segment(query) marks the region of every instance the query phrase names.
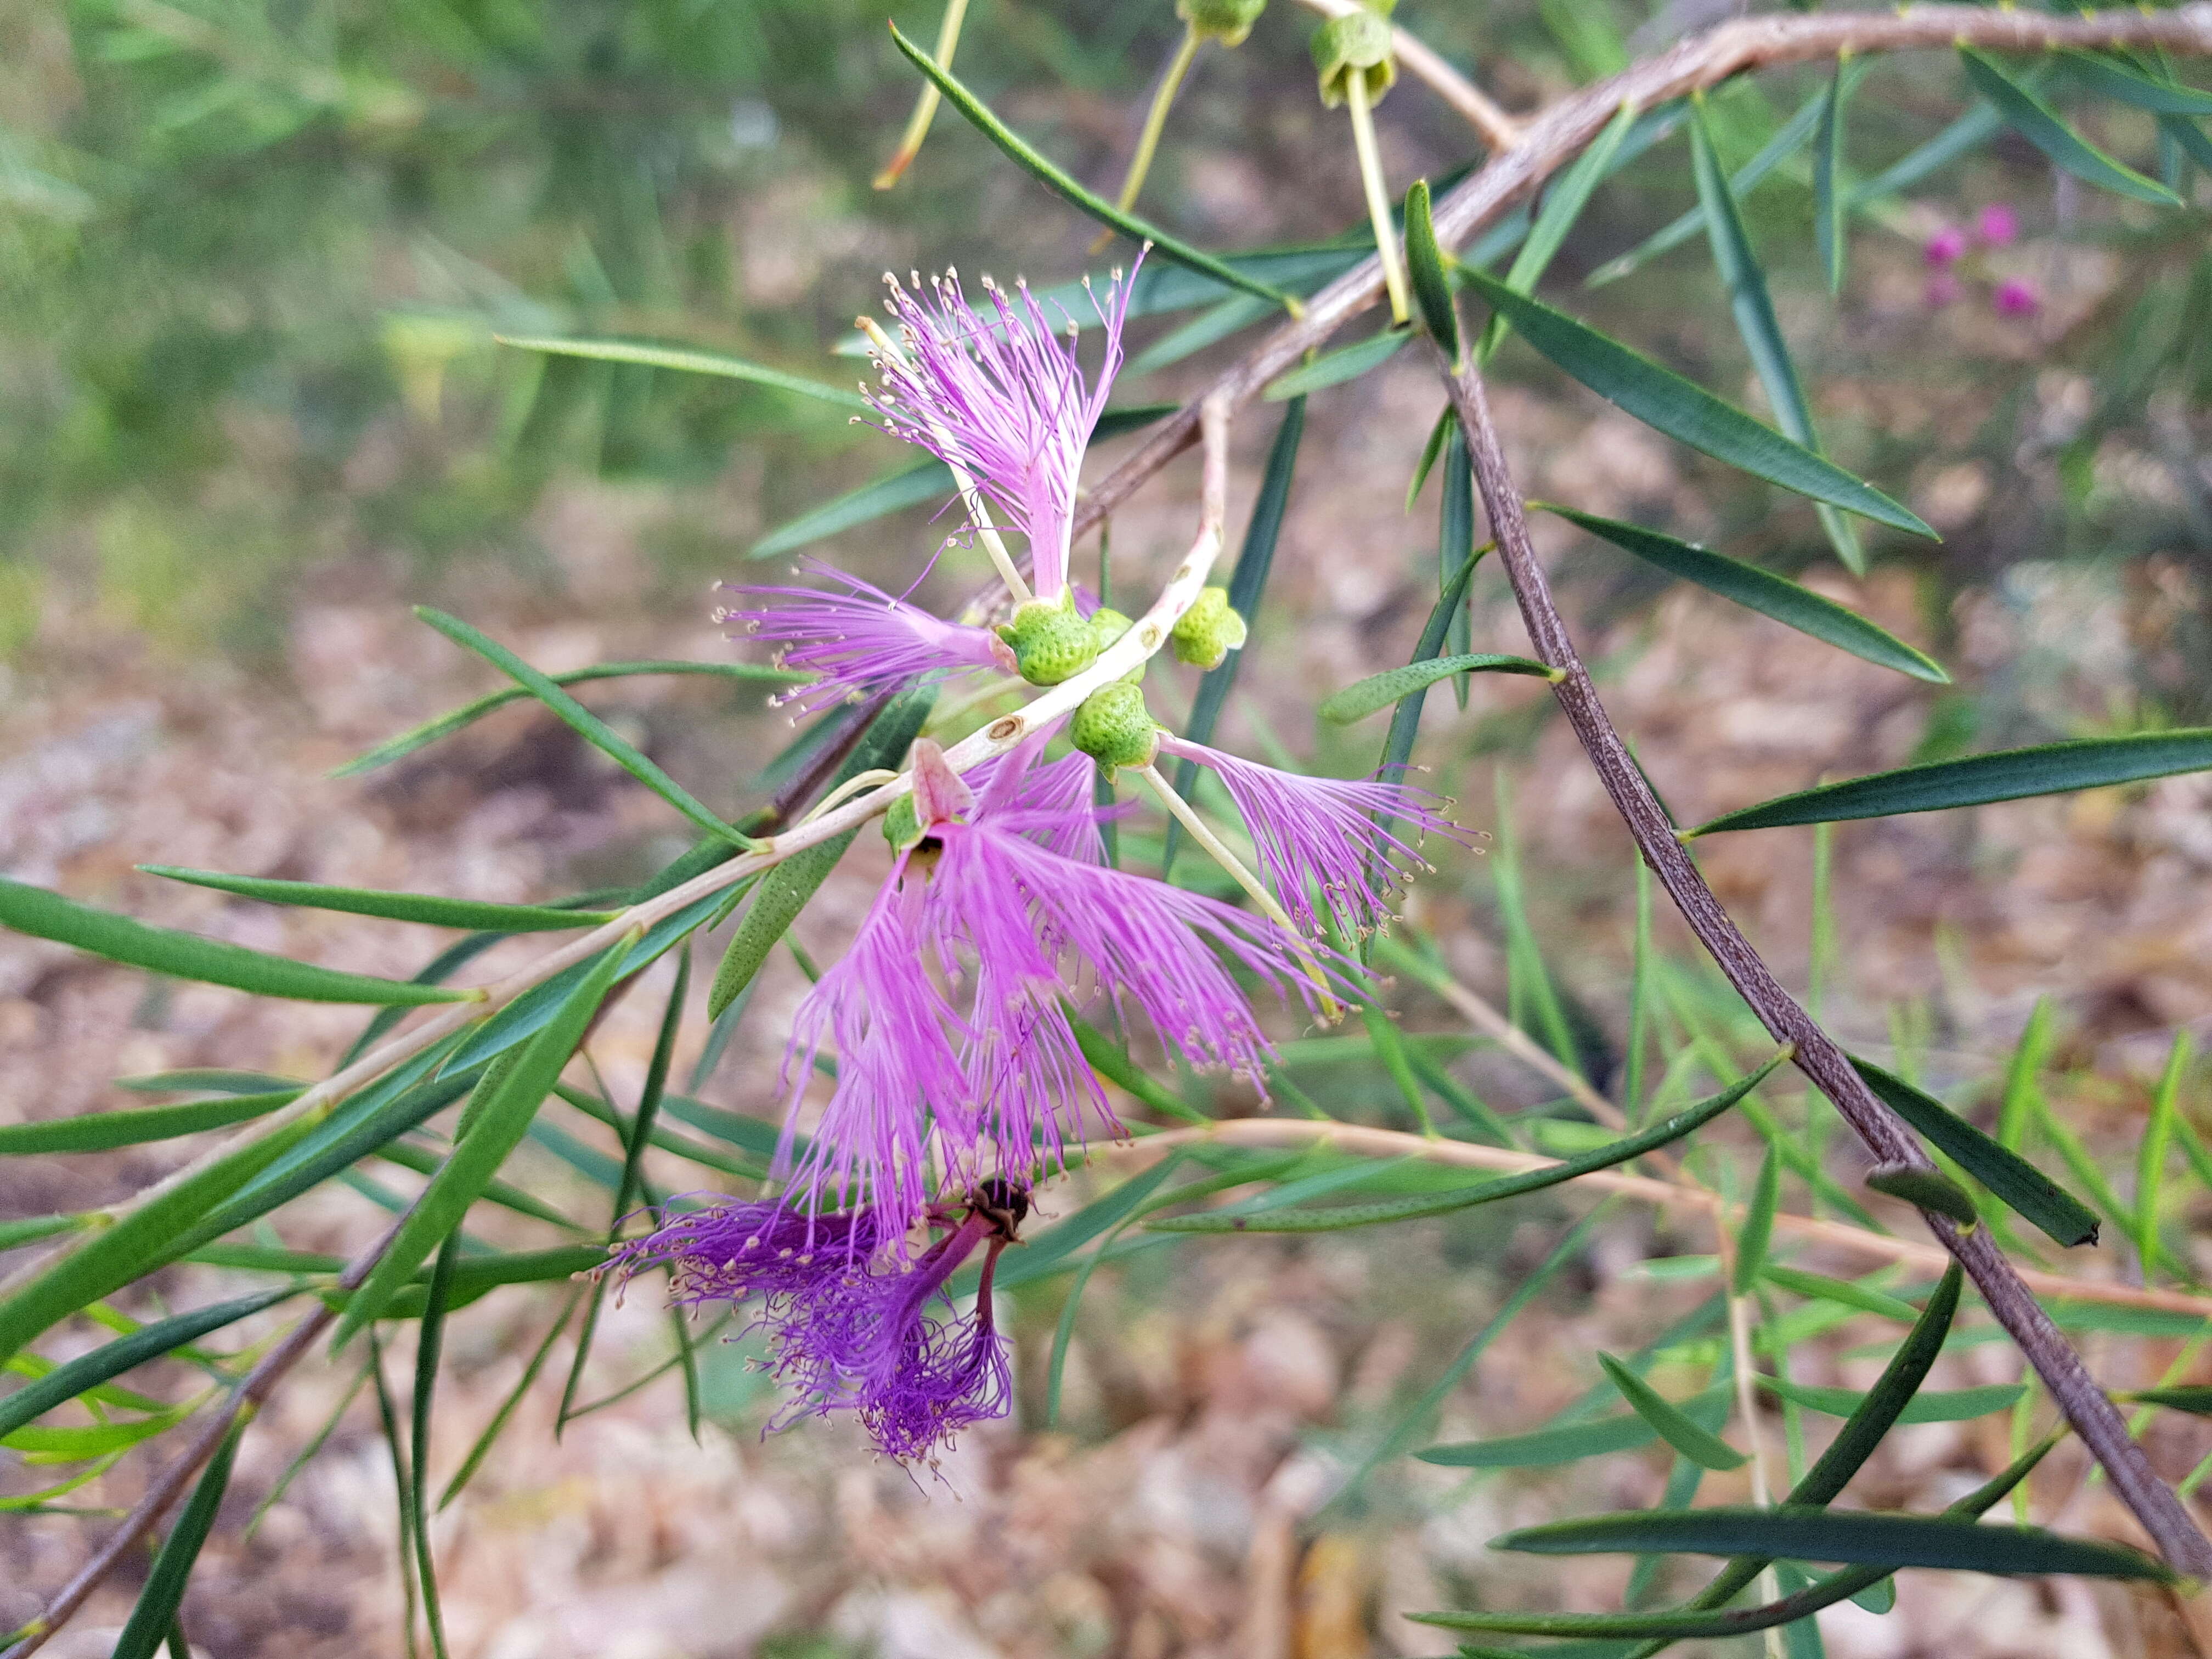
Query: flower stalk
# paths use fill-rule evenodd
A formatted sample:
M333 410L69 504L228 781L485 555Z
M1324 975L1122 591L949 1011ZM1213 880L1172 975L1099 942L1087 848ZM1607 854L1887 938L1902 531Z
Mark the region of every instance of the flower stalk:
M896 152L872 181L874 190L885 191L894 187L919 153L941 100L940 90L933 81L924 85ZM948 0L933 56L940 68L951 69L969 0Z
M1195 22L1190 22L1170 59L1153 94L1115 206L1126 214L1133 209L1153 161L1170 109L1205 37ZM1101 232L1089 247L1088 253L1094 258L1109 245L1115 233L1110 228Z
M1363 188L1373 228L1394 325L1404 325L1410 319L1408 290L1401 253L1391 213L1389 192L1383 179L1366 76L1355 73L1346 79L1346 102L1350 115Z

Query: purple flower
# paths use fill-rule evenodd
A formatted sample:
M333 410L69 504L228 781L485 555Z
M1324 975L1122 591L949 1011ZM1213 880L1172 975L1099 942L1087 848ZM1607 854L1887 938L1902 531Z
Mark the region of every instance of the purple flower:
M996 322L980 317L967 303L955 274L933 280L930 300L887 277L888 308L901 327L905 356L879 358L884 391L872 396L887 433L925 449L972 476L1012 529L1026 536L1036 597L1055 603L1066 591L1072 519L1082 456L1122 356L1121 337L1130 287L1117 274L1103 304L1093 295L1092 307L1105 331L1105 354L1094 386L1087 386L1074 350L1074 319L1061 315L1070 339L1062 345L1045 310L1022 283L1012 295L985 280Z
M1465 842L1465 833L1435 809L1436 797L1406 785L1374 779L1346 781L1310 777L1259 765L1163 732L1159 750L1208 767L1220 779L1248 828L1260 865L1285 908L1304 927L1318 930L1323 920L1346 938L1363 936L1389 921L1389 893L1429 867L1419 851L1419 836L1430 832ZM1395 819L1410 823L1415 838L1411 843L1395 832Z
M2033 284L2022 278L2007 278L1998 284L1992 294L1992 304L1999 313L2006 316L2022 317L2033 314L2040 308L2039 295Z
M1004 1344L994 1329L992 1303L995 1263L1027 1208L1026 1191L993 1182L952 1232L933 1245L911 1271L884 1281L866 1321L866 1339L846 1352L857 1385L854 1407L878 1445L887 1455L906 1461L922 1461L972 1423L1005 1417L1012 1404L1012 1378ZM980 1244L987 1249L975 1308L964 1316L956 1311L943 1286Z
M1977 223L1977 237L1985 246L2006 246L2015 241L2019 230L2019 220L2014 210L2008 204L2001 203L1986 205L1980 211Z
M922 677L982 668L1014 672L1013 653L990 629L949 623L850 574L808 559L800 565L805 572L844 585L845 592L799 587L733 586L731 591L747 599L778 601L769 607L719 609L716 622L738 622L774 644L778 664L818 675L815 681L785 692L775 701L794 704L804 714L908 684Z
M1945 270L1961 258L1967 251L1968 244L1966 234L1956 227L1945 227L1929 240L1923 246L1923 261L1933 270Z
M650 1268L668 1267L673 1278L672 1300L687 1304L712 1300L740 1301L807 1294L821 1281L826 1263L866 1261L883 1242L874 1210L812 1214L775 1202L720 1201L672 1216L652 1233L623 1245L609 1261L624 1281Z

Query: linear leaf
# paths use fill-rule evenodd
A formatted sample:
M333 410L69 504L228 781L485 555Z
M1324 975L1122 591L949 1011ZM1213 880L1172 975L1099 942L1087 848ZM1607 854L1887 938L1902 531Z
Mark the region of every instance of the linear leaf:
M1456 674L1475 672L1493 672L1528 676L1555 681L1563 676L1543 663L1511 654L1469 653L1412 663L1364 679L1331 696L1316 710L1319 718L1335 725L1347 725L1364 720L1442 680Z
M1455 413L1448 403L1440 412L1431 429L1407 487L1405 501L1405 511L1410 514L1436 461L1443 454L1446 441L1458 432Z
M1249 625L1255 622L1283 526L1305 424L1306 403L1301 398L1289 401L1273 439L1237 562L1228 585L1229 605ZM1231 651L1219 665L1204 673L1194 696L1183 735L1194 744L1210 744L1246 653ZM1180 819L1170 818L1161 864L1164 879L1170 872L1184 833ZM1190 799L1200 770L1197 761L1187 758L1178 761L1174 786L1182 798Z
M456 643L484 657L521 684L559 719L700 829L744 850L755 842L706 807L659 767L549 678L473 627L430 606L416 606L415 615Z
M116 1087L138 1093L201 1092L240 1095L301 1090L307 1085L301 1080L269 1073L229 1068L193 1066L114 1079Z
M1979 1213L1969 1193L1941 1170L1900 1164L1875 1168L1868 1172L1864 1182L1869 1188L1901 1200L1927 1212L1943 1215L1963 1228L1978 1224Z
M190 1134L262 1116L289 1103L301 1092L297 1088L270 1093L221 1097L169 1106L106 1112L0 1127L0 1157L50 1153L104 1151Z
M380 1316L416 1269L460 1224L467 1211L526 1131L539 1105L549 1094L637 942L633 935L604 952L547 1024L533 1037L482 1109L481 1115L417 1199L368 1279L348 1299L331 1346L335 1351Z
M1624 102L1617 114L1546 191L1541 206L1504 279L1507 286L1521 295L1532 293L1586 206L1597 185L1611 173L1613 159L1639 118L1632 102ZM1478 345L1478 362L1486 364L1504 337L1507 324L1503 313L1492 313Z
M2160 133L2168 138L2203 171L2212 173L2212 141L2193 118L2172 115L2161 115L2158 118Z
M1212 1121L1188 1105L1133 1064L1118 1044L1070 1010L1066 1017L1086 1062L1097 1074L1163 1115L1189 1123L1205 1123Z
M520 1376L442 1492L436 1506L441 1512L466 1487L506 1428L522 1400L535 1383L560 1335L564 1332L584 1294L581 1287L573 1291L525 1367Z
M1299 307L1295 298L1254 278L1218 258L1197 249L1115 206L1082 186L1004 125L960 81L908 39L893 22L890 29L897 48L936 85L948 101L1017 165L1082 211L1141 244L1149 243L1158 256L1226 285L1283 303L1295 313Z
M1324 354L1311 362L1288 372L1266 386L1265 401L1286 401L1355 378L1385 362L1413 337L1409 329L1391 328L1348 346Z
M1151 374L1182 361L1245 328L1278 314L1279 308L1274 302L1246 294L1231 294L1187 323L1157 339L1128 360L1124 373L1132 378Z
M2177 1033L2170 1049L2167 1064L2154 1096L2152 1108L2138 1153L2133 1232L2139 1261L2148 1279L2160 1256L2160 1211L2166 1164L2177 1116L2180 1087L2191 1060L2191 1042L2186 1027Z
M1659 1438L1655 1427L1643 1416L1630 1413L1535 1431L1520 1435L1431 1447L1414 1453L1415 1460L1443 1467L1506 1468L1553 1467L1642 1447ZM1716 1423L1723 1419L1734 1391L1731 1384L1710 1389L1681 1402L1678 1409L1694 1423L1698 1416L1710 1415Z
M1637 1158L1685 1137L1738 1103L1788 1057L1786 1048L1752 1074L1725 1091L1636 1133L1565 1161L1540 1170L1441 1192L1365 1205L1237 1215L1201 1214L1164 1218L1146 1224L1153 1231L1206 1233L1323 1231L1434 1216L1547 1188Z
M1728 1471L1742 1466L1749 1458L1694 1423L1611 1355L1599 1352L1598 1361L1632 1408L1675 1451L1703 1468L1716 1471Z
M1453 623L1486 550L1477 550L1452 576L1442 582L1440 593L1415 646L1411 662L1416 665L1437 659L1443 653ZM1387 735L1376 775L1395 779L1410 763L1425 702L1425 688L1413 690L1397 703Z
M1736 1555L1757 1549L1790 1559L1973 1571L2001 1576L2068 1575L2173 1582L2176 1575L2154 1558L2121 1546L2064 1536L2032 1527L1989 1526L1948 1516L1779 1507L1726 1506L1686 1511L1630 1511L1520 1529L1492 1540L1495 1549L1546 1554L1644 1553Z
M133 1610L116 1641L110 1659L152 1659L173 1627L193 1565L214 1524L234 1467L238 1445L252 1417L243 1413L217 1447L173 1528L163 1542Z
M1786 435L1815 455L1822 453L1808 400L1775 313L1766 280L1743 222L1735 194L1719 166L1701 98L1695 100L1691 129L1693 169L1716 267L1728 289L1732 313L1779 428ZM1863 574L1866 556L1854 529L1832 507L1815 508L1823 531L1842 562L1855 574Z
M77 903L49 890L0 877L0 925L29 935L52 939L106 959L186 980L225 986L261 996L337 1003L415 1005L478 1000L482 993L391 981L318 967L180 931L151 927L118 914Z
M1760 1168L1752 1199L1736 1235L1732 1291L1736 1297L1748 1296L1755 1287L1768 1253L1779 1195L1782 1162L1778 1146L1770 1142Z
M1840 1280L1770 1262L1763 1268L1763 1276L1771 1282L1797 1295L1809 1298L1831 1301L1910 1325L1918 1317L1917 1311L1909 1304L1856 1283Z
M2043 152L2054 165L2088 183L2134 199L2166 206L2181 206L2180 198L2172 191L2119 162L2075 134L2038 94L2014 80L1993 59L1970 47L1960 46L1957 52L1973 88L1996 109L2008 125Z
M2025 1386L2019 1384L1994 1384L1955 1390L1919 1392L1911 1398L1894 1420L1900 1425L1970 1420L2011 1407L2025 1396ZM1755 1379L1761 1387L1802 1407L1827 1416L1849 1417L1864 1403L1868 1396L1852 1389L1799 1384L1762 1374Z
M1425 327L1448 361L1456 366L1461 357L1460 328L1451 283L1433 227L1430 187L1426 179L1418 180L1407 192L1403 213L1404 240L1408 272Z
M1957 1115L1932 1096L1871 1062L1854 1056L1851 1063L1875 1093L1930 1142L1964 1169L1992 1194L2060 1244L2069 1247L2096 1242L2100 1224L2094 1212L2016 1154Z
M1722 831L1842 821L1976 805L2137 781L2212 769L2212 726L2054 743L1903 768L1791 793L1723 816L1681 834L1685 839Z
M443 896L327 885L308 882L267 879L160 865L140 865L134 867L148 874L270 902L465 929L519 933L581 928L611 921L616 913L470 901Z
M518 349L566 356L635 364L744 380L818 400L866 415L872 412L872 405L852 391L800 377L719 352L610 339L494 335L500 343Z
M491 692L374 747L331 772L332 779L357 775L394 762L463 728L487 714L532 695L519 685ZM566 686L605 679L643 676L700 676L783 684L803 683L814 678L810 674L754 663L703 663L671 660L608 663L548 676L556 684ZM944 488L951 489L949 472Z
M1636 525L1604 519L1553 503L1533 501L1527 505L1556 514L1662 570L1865 660L1932 684L1949 684L1951 677L1938 663L1853 611L1759 567Z
M1468 268L1464 277L1508 318L1522 337L1565 372L1638 420L1707 455L1796 493L1847 509L1887 525L1933 538L1935 533L1924 522L1887 495L1685 378L1562 312L1514 292L1486 273Z
M2069 76L2089 89L2132 106L2154 112L2192 116L2212 114L2212 94L2166 79L2153 77L2106 54L2070 51L2060 53L2060 61Z
M2133 1391L2117 1396L2128 1401L2176 1410L2196 1415L2212 1415L2212 1387L2198 1386L2158 1388Z
M1840 58L1820 104L1819 129L1814 141L1814 164L1816 246L1832 296L1841 292L1846 258L1848 198L1839 184L1844 167L1844 108L1856 79L1847 75L1848 60Z

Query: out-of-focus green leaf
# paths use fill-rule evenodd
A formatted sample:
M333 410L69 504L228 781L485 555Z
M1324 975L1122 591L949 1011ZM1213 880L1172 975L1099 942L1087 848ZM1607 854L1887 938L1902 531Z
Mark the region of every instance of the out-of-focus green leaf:
M1732 1284L1733 1294L1741 1297L1750 1294L1756 1285L1767 1257L1779 1195L1782 1160L1777 1146L1770 1144L1761 1164L1753 1194L1737 1232Z
M1448 403L1440 412L1427 437L1407 488L1404 509L1410 514L1435 463L1443 454L1445 442L1457 432L1456 416L1452 407Z
M212 1528L234 1463L238 1444L252 1417L243 1414L221 1441L168 1537L165 1539L131 1615L116 1640L110 1659L151 1659L172 1632L193 1565Z
M1995 1384L1955 1390L1918 1392L1911 1396L1893 1421L1900 1425L1970 1420L2009 1408L2026 1395L2021 1384ZM1863 1406L1869 1396L1850 1389L1809 1386L1761 1374L1755 1379L1761 1387L1802 1407L1827 1416L1849 1417Z
M500 343L518 349L566 356L634 364L738 380L831 404L842 409L867 416L873 407L855 392L800 377L715 351L616 340L496 335Z
M1636 418L1698 451L1796 493L1842 507L1887 525L1932 538L1934 532L1923 521L1878 490L1686 379L1571 317L1513 291L1482 271L1468 270L1466 280L1507 316L1521 337L1567 374Z
M1718 1506L1688 1511L1640 1510L1578 1519L1510 1532L1492 1540L1495 1549L1543 1554L1642 1553L1739 1555L1756 1549L1791 1559L1979 1572L2001 1576L2069 1575L2173 1583L2175 1575L2157 1559L2126 1547L2063 1536L2038 1528L1989 1526L1947 1516L1793 1507Z
M1805 587L1751 564L1638 526L1607 520L1553 503L1531 501L1528 506L1553 513L1666 572L1861 659L1928 683L1948 684L1951 678L1939 664L1859 614Z
M2094 1212L2020 1157L1960 1118L1932 1096L1869 1061L1853 1057L1852 1064L1875 1093L1936 1147L1958 1164L1997 1198L2063 1246L2095 1243L2100 1224Z
M0 878L0 925L33 936L52 939L106 959L185 980L219 985L269 997L340 1003L422 1005L475 1000L482 994L370 977L313 966L178 930L154 927L119 915L77 903L46 890Z
M327 885L306 882L267 879L159 865L136 866L145 873L273 903L336 911L453 928L519 933L574 929L599 925L613 918L614 912L557 908L456 899L444 896Z
M191 1092L246 1095L303 1090L307 1085L297 1079L268 1073L228 1068L181 1068L114 1079L116 1087L138 1093Z
M1521 1435L1431 1447L1413 1454L1417 1461L1451 1468L1511 1468L1553 1467L1642 1447L1660 1437L1651 1423L1641 1415L1630 1413L1535 1431ZM1733 1385L1723 1384L1705 1390L1672 1407L1704 1431L1697 1419L1708 1417L1716 1425L1724 1419L1733 1393Z
M2181 199L2172 191L2119 162L2075 134L2039 95L2009 76L1996 62L1975 49L1961 45L1957 52L1974 88L1998 111L2008 125L2038 148L2055 165L2086 182L2131 198L2160 205L2179 206Z
M1597 1356L1601 1364L1637 1415L1646 1422L1656 1435L1680 1455L1708 1470L1724 1471L1741 1467L1749 1458L1704 1430L1611 1355L1601 1352Z
M1117 1044L1070 1010L1067 1019L1087 1064L1101 1077L1164 1115L1188 1123L1204 1123L1210 1121L1136 1066Z
M532 696L527 689L516 685L489 693L372 748L328 775L334 778L358 775L394 762L463 728L488 714ZM806 682L812 675L758 664L672 661L611 662L545 677L563 687L605 679L644 676L699 676L786 685ZM948 473L945 488L951 489Z
M80 1425L52 1426L33 1425L16 1429L0 1439L0 1444L21 1455L23 1462L33 1466L88 1461L111 1455L159 1436L185 1420L197 1407L198 1402L187 1401L149 1416Z
M1280 302L1294 311L1298 308L1295 299L1118 208L1082 186L1000 121L959 80L907 38L893 22L890 28L896 47L935 84L946 100L1017 165L1080 210L1140 244L1149 244L1158 257L1181 264L1216 282Z
M1614 117L1546 191L1542 205L1504 280L1507 286L1522 295L1532 293L1587 205L1595 189L1611 172L1613 159L1638 117L1633 104L1625 102ZM1486 364L1504 337L1508 324L1503 313L1493 313L1478 346L1478 362Z
M1395 327L1324 355L1311 362L1287 373L1268 385L1263 396L1269 402L1287 401L1359 376L1386 362L1414 337L1409 330Z
M87 1114L68 1118L0 1126L0 1157L50 1153L104 1151L185 1135L262 1116L290 1103L301 1091L295 1088L270 1093L222 1097L163 1107Z
M1410 665L1422 665L1438 659L1486 549L1479 549L1444 582L1413 651ZM1397 702L1377 769L1379 777L1397 778L1410 763L1425 702L1426 687L1412 690Z
M2133 1235L2139 1261L2147 1278L2160 1257L2160 1202L2166 1159L2178 1116L2179 1090L2191 1062L2192 1045L2186 1027L2176 1034L2164 1073L2153 1097L2152 1109L2138 1152Z
M1739 810L1681 833L1684 839L1724 831L1841 821L1963 807L2144 781L2173 775L2212 769L2212 728L2192 728L2112 738L2073 740L1916 765L1818 787Z
M1765 1279L1797 1295L1809 1298L1831 1301L1910 1324L1918 1316L1910 1304L1851 1282L1828 1278L1769 1261L1762 1270Z
M1840 58L1820 102L1819 130L1814 142L1814 165L1816 246L1832 295L1841 293L1847 246L1848 198L1840 185L1844 167L1844 107L1855 83L1846 60Z
M2131 1391L2115 1396L2120 1399L2179 1411L2194 1415L2212 1416L2212 1386L2196 1386L2159 1388Z
M2212 115L2212 94L2166 79L2150 76L2109 55L2069 50L2058 57L2068 76L2093 91L2137 108L2154 112L2191 116Z
M1316 710L1319 718L1335 725L1347 725L1364 720L1455 673L1492 672L1528 676L1554 681L1563 677L1559 672L1534 659L1509 654L1469 653L1412 663L1369 678L1332 695Z
M1778 425L1787 436L1815 455L1823 453L1806 396L1774 311L1765 277L1741 218L1737 202L1714 151L1701 98L1694 98L1691 130L1693 169L1715 264L1729 292L1732 314ZM1815 508L1824 532L1840 559L1854 574L1863 574L1866 556L1853 528L1834 508L1823 504Z
M573 1291L525 1367L522 1373L442 1492L436 1506L441 1511L466 1487L511 1420L514 1412L542 1372L554 1346L568 1326L584 1295L581 1288Z
M752 848L754 842L706 807L655 763L543 673L475 628L430 606L416 606L415 615L449 639L485 658L523 686L560 720L700 829L742 849Z

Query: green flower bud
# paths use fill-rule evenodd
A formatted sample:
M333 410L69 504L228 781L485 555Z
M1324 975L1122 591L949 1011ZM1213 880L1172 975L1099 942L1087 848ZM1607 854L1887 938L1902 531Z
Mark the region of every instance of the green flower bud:
M913 797L909 793L902 795L887 808L881 822L882 833L894 853L902 852L920 842L923 836Z
M1369 104L1377 103L1395 82L1396 73L1391 27L1387 19L1395 0L1367 0L1364 10L1329 19L1316 30L1310 40L1311 57L1318 72L1320 94L1326 107L1337 107L1346 100L1348 80L1355 74L1363 77Z
M1177 660L1207 671L1219 665L1230 651L1243 647L1249 635L1244 619L1230 605L1226 589L1218 586L1206 587L1172 630L1170 641Z
M1103 653L1122 636L1133 624L1132 619L1118 611L1102 605L1094 611L1089 621L1099 652Z
M1029 683L1042 686L1055 685L1082 672L1095 660L1099 647L1091 624L1076 612L1071 592L1056 602L1032 599L1018 607L1011 622L996 629L999 636L1012 650L1019 673Z
M1093 692L1078 709L1070 726L1069 738L1074 748L1093 758L1109 781L1120 767L1150 765L1158 750L1159 728L1151 716L1140 687L1121 679Z
M1224 46L1234 47L1243 43L1265 9L1267 0L1177 0L1176 14L1198 36L1217 40Z

